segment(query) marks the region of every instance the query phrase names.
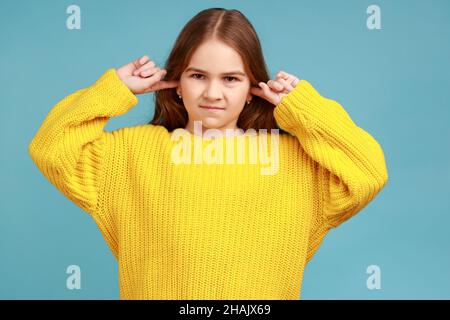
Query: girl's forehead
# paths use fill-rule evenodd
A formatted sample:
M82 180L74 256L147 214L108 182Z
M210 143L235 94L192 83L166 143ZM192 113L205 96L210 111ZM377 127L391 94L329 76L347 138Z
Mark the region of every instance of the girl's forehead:
M226 68L243 68L243 60L239 53L232 48L225 45L220 45L216 46L212 45L206 46L201 46L196 49L190 58L189 65L194 65L201 69L212 69L219 66Z

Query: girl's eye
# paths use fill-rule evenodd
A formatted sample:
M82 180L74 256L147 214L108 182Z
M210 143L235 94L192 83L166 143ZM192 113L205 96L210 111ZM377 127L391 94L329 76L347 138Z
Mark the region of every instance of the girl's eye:
M236 77L228 76L225 78L231 79L235 79L237 82L238 79ZM231 82L233 82L232 80Z
M233 79L236 81L227 81L229 82L233 82L238 81L238 78L230 76L224 77L227 79ZM191 77L195 79L201 79L196 77L198 76L203 77L203 75L199 74L192 74Z
M200 74L192 74L191 77L195 79L199 79L195 77L198 76L203 76Z

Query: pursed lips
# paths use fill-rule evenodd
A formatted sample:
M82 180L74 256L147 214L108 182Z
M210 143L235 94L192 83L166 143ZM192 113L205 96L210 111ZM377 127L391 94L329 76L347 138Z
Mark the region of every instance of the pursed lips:
M214 106L200 106L201 108L209 110L224 110L225 108L218 107Z

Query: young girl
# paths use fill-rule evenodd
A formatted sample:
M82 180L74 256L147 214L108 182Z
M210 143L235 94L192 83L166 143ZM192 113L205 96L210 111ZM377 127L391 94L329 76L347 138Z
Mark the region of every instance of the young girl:
M388 177L383 151L372 136L354 123L340 104L319 94L310 83L282 70L273 81L269 79L259 40L253 27L240 11L212 8L199 13L189 21L180 33L164 69L158 68L147 55L117 69L109 69L92 85L67 96L53 107L29 146L29 153L41 172L65 195L92 216L118 262L121 299L299 299L304 268L317 250L328 231L352 217L369 203L386 184ZM105 132L104 127L110 118L124 114L138 102L136 95L155 92L155 114L151 123ZM268 149L277 165L266 172Z

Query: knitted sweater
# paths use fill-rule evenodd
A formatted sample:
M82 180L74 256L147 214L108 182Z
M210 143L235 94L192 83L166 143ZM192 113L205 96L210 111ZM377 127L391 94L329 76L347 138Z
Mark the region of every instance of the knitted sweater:
M117 261L121 299L218 299L300 299L304 269L328 232L353 216L370 202L386 184L388 177L383 151L373 137L354 123L340 104L321 95L304 79L274 107L274 116L279 126L288 133L275 132L226 136L208 140L181 128L169 132L165 127L151 124L120 128L111 132L103 131L109 118L124 114L138 102L137 98L118 77L115 69L108 69L96 82L65 97L52 108L29 145L29 153L42 174L61 192L93 218ZM225 146L231 140L236 143L227 149L236 150L239 138L244 140L244 155L252 155L251 141L263 137L257 145L268 145L277 153L278 163L276 168L267 170L267 161L250 162L246 156L244 163L214 163L187 161L174 161L174 150L180 147L180 137L201 149L185 149L185 155L206 155L219 145ZM263 148L258 148L259 154L264 154Z

